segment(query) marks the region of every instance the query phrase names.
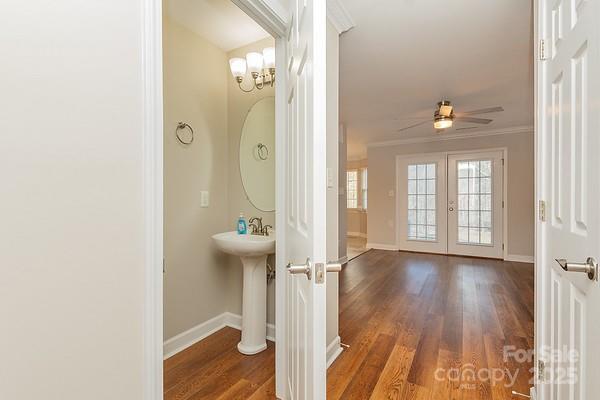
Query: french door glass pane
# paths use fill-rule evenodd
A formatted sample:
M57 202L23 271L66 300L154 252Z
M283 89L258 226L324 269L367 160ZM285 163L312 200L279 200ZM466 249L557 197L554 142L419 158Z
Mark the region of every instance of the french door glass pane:
M475 244L492 245L492 160L478 160L476 161L460 161L457 163L458 175L458 242L466 244Z
M409 164L408 170L408 239L413 240L433 241L437 240L436 205L436 185L437 163L425 163L423 164Z

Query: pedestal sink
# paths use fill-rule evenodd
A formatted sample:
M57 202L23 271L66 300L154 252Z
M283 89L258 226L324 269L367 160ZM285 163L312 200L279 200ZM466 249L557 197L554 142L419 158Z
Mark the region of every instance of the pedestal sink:
M241 340L238 344L238 349L241 353L249 355L258 353L266 349L266 288L267 284L266 269L267 255L275 253L275 235L272 231L269 236L251 235L252 234L240 235L235 231L221 233L211 236L221 251L240 257L243 265L243 285L242 330Z

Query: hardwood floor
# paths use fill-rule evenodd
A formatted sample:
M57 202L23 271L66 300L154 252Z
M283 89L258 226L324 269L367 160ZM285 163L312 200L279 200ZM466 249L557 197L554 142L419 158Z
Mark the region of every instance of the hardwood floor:
M509 354L507 358L503 349L526 350L533 348L533 266L528 264L471 258L373 250L350 262L340 274L340 335L344 343L350 345L328 370L328 399L494 399L511 399L511 390L528 394L531 363ZM241 355L236 348L240 335L235 329L226 328L165 361L165 399L274 399L274 345L270 343L267 351L251 357Z

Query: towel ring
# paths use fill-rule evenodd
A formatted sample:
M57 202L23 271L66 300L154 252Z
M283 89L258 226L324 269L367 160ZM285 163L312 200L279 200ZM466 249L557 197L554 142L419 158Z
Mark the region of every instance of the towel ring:
M258 143L257 146L257 153L259 158L264 161L268 159L269 153L267 146L261 143Z
M189 145L193 142L194 138L194 133L193 129L189 124L182 122L178 122L177 127L175 132L177 138L179 142L185 145ZM191 133L191 137L189 141L186 141L181 138L180 134L180 130L186 129L184 128L188 128Z

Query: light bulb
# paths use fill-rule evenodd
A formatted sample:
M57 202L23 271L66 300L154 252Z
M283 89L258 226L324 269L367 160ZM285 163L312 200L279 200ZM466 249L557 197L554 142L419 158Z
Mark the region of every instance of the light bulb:
M452 119L442 117L437 119L434 122L434 128L438 130L446 129L452 127L453 123Z
M262 71L263 65L263 58L262 54L255 52L251 52L246 55L246 60L248 68L248 69L253 75L258 74Z
M270 47L263 49L264 68L275 68L275 51L274 47Z
M245 76L246 72L246 61L242 58L233 58L229 60L230 67L232 75L236 78L242 78Z

